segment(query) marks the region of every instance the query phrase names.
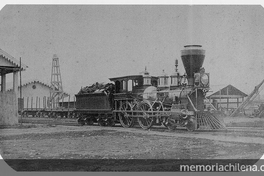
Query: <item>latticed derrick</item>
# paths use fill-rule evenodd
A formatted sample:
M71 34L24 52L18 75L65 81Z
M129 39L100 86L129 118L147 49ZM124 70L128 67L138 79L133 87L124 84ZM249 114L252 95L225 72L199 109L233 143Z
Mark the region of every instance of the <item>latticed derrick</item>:
M62 82L60 70L59 59L56 54L54 54L52 60L52 64L51 79L51 83L50 98L50 102L52 107L58 107L58 104L59 102L63 97L64 96Z

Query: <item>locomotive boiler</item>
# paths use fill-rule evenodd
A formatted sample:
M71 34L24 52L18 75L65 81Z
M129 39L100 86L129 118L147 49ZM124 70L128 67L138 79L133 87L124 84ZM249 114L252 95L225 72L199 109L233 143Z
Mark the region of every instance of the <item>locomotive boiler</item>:
M205 51L201 45L186 45L181 52L181 57L186 73L182 75L178 72L178 60L175 61L175 72L170 76L164 73L158 76L152 76L148 73L146 68L142 74L138 75L133 75L111 78L108 79L114 83L104 89L100 89L95 92L83 93L76 95L76 110L79 114L78 122L82 124L91 124L95 122L102 126L112 126L118 121L124 128L132 127L137 123L144 129L148 129L154 125L162 125L173 131L177 126L186 127L187 130L192 131L204 127L208 129L216 129L225 128L224 124L215 116L209 112L204 111L204 102L205 96L209 89L209 75L202 66L205 58Z

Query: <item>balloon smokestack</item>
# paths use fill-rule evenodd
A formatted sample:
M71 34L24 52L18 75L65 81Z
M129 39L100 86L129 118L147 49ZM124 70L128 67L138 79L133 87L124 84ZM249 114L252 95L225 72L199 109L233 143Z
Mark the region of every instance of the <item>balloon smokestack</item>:
M192 78L194 77L194 73L198 72L199 70L202 66L204 61L205 55L205 50L203 50L201 45L186 45L182 51L181 49L181 56L184 67L188 78Z

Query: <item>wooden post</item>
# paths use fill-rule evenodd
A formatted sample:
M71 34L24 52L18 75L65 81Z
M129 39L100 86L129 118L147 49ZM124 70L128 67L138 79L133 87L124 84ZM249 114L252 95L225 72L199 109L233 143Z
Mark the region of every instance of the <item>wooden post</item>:
M38 97L36 97L36 111L38 107Z
M31 97L31 110L33 110L33 97Z
M47 109L48 105L47 101L47 97L45 96L44 102L45 106L45 109Z
M221 102L222 104L221 97L222 99L221 91L220 89L220 106L222 109L222 105Z
M198 97L198 93L196 88L196 108L195 106L196 110L198 105L198 99L197 101Z
M13 72L13 90L15 93L17 98L18 90L18 72L16 71L17 72Z
M59 97L58 95L57 102L58 100L57 105L57 109L59 106Z
M46 109L46 105L45 102L46 96L44 96L43 99L43 109Z
M28 108L29 97L27 97L27 111L29 107Z
M22 98L22 80L21 71L22 73L21 64L21 56L20 59L20 71L19 69L20 73L20 98Z
M40 96L39 98L39 110L40 108Z
M55 97L52 101L52 109L55 109L55 100L56 102Z
M50 97L48 97L49 108L51 111L52 107L52 102Z
M1 92L5 92L6 90L6 74L5 73L1 73Z
M129 91L128 90L128 79L126 79L124 80L125 86L125 92Z
M61 106L63 109L64 99L64 95L62 98L62 102Z
M74 95L74 101L73 99L74 103L74 109L76 105L76 97Z
M47 105L47 109L50 109L50 104L49 97L47 97L47 102L46 100Z
M229 108L229 98L227 96L227 112Z
M69 114L70 102L70 96L69 94L68 103L68 111L67 116L69 119Z
M25 101L26 101L24 96L23 99L23 110L25 110Z

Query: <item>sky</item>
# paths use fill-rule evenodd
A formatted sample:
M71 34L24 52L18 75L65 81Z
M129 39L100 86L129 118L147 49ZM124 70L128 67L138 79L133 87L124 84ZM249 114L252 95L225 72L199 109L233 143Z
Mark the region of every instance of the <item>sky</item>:
M200 44L206 50L204 64L205 70L210 73L210 84L214 87L224 86L231 84L248 94L264 79L264 8L259 5L150 5L5 5L0 12L0 48L16 58L22 58L22 62L29 67L22 74L22 82L35 79L39 80L45 83L50 83L53 53L59 57L60 67L64 91L71 94L77 93L83 87L98 82L110 82L108 78L141 73L146 66L151 75L156 76L160 75L163 69L169 75L173 73L175 69L174 65L175 59L179 60L179 70L182 75L184 71L180 55L185 45L192 44Z

